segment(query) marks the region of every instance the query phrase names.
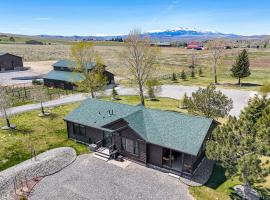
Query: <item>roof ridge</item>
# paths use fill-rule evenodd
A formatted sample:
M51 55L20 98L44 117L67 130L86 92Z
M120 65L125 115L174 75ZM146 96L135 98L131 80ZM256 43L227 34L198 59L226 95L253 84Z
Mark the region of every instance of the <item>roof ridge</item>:
M105 100L95 99L99 101L104 101L113 103L122 105L126 105L132 107L140 107L141 109L152 110L162 112L166 112L172 114L181 115L189 117L199 118L202 119L207 119L212 120L214 119L210 118L204 116L194 115L186 113L176 111L164 110L159 109L155 108L150 108L140 105L142 104L137 105L133 105L124 103L117 102L113 102L109 100Z

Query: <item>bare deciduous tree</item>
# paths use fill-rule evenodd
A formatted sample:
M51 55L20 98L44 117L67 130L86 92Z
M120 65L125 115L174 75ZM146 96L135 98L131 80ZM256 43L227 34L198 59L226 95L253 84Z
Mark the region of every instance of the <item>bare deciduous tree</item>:
M2 127L2 129L8 130L16 128L16 126L10 123L8 110L7 109L11 107L12 103L12 99L10 97L3 88L0 87L0 110L2 115L5 119L6 123L6 126Z
M42 88L44 87L39 87L37 86L36 88L35 86L31 92L32 99L40 102L40 104L41 112L39 116L45 116L49 115L49 113L45 111L43 103L47 100L48 96L44 89Z
M217 67L223 55L225 44L225 42L221 40L213 40L208 42L208 48L210 51L212 55L213 61L213 67L214 83L216 84L218 83L217 74Z
M130 72L132 77L135 81L138 86L140 96L141 104L145 106L144 90L144 86L146 82L151 76L154 72L156 68L157 59L160 52L160 49L157 47L151 47L151 41L147 38L142 36L140 31L136 29L133 29L129 34L127 39L126 40L125 44L125 48L121 55L121 57L124 62L124 63L128 68Z

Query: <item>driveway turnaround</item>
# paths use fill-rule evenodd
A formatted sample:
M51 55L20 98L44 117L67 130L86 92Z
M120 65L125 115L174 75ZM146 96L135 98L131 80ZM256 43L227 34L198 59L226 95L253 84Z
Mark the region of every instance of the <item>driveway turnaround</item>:
M91 154L78 156L75 162L66 168L54 175L46 177L36 185L29 198L31 200L82 200L146 200L150 199L157 200L162 200L166 199L171 200L192 200L192 197L189 195L187 186L183 184L177 179L169 176L165 173L133 163L124 169L113 164L108 163L93 157Z
M243 91L232 89L218 89L226 95L233 100L233 108L230 112L230 115L235 116L239 116L241 111L247 104L249 99L258 93L254 91ZM156 96L163 97L167 97L177 99L179 99L183 97L186 92L188 96L191 96L192 92L196 91L200 87L194 86L169 85L163 85L161 88L161 92ZM44 107L50 107L62 105L71 103L86 100L86 94L74 94L55 100L49 101L44 103ZM21 106L15 107L8 109L8 113L12 114L16 114L33 110L40 109L40 103L36 104L32 104ZM134 95L138 94L138 90L134 88L130 88L119 86L116 88L119 94L120 95ZM111 95L111 89L107 89L105 93L107 95ZM2 116L1 112L0 116Z

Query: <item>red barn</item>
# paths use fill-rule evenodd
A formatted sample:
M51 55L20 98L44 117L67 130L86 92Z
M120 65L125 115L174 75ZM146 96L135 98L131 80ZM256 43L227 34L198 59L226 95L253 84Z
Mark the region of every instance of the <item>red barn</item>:
M187 49L189 49L202 50L203 48L203 44L199 42L192 42L188 44Z

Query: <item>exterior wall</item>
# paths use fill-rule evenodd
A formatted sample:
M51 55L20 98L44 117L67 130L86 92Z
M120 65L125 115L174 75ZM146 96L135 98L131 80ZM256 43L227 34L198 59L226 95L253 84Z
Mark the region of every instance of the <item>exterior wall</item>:
M4 71L13 70L19 67L23 67L22 57L21 59L21 57L9 54L5 54L1 56L0 57L0 71Z
M111 124L104 126L104 127L109 129L116 130L123 127L127 126L128 124L126 121L122 120L115 122Z
M90 127L87 127L86 125L86 134L84 136L78 135L74 133L73 122L67 122L68 136L68 137L79 141L85 143L89 144L91 143L95 143L103 139L103 131Z
M104 76L108 77L107 78L108 84L115 84L114 78L114 74L111 73L107 71L104 72Z
M56 71L65 71L72 72L72 69L67 67L55 66L53 66L53 69Z
M151 144L147 144L147 163L160 167L162 167L162 154L163 148L159 146Z
M123 151L123 150L120 145L120 153L126 157L131 159L137 161L144 163L146 163L147 159L146 154L147 149L146 148L146 142L136 133L130 128L129 127L117 132L119 133L119 135L117 139L118 140L118 144L120 143L121 145L121 137L127 138L138 142L139 150L139 154L137 155L133 154Z
M58 80L48 79L44 79L44 85L48 87L52 87L64 89L71 90L73 90L76 85L68 82Z

